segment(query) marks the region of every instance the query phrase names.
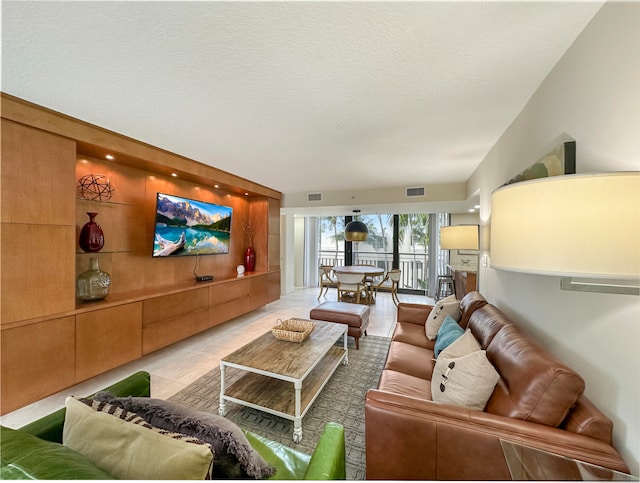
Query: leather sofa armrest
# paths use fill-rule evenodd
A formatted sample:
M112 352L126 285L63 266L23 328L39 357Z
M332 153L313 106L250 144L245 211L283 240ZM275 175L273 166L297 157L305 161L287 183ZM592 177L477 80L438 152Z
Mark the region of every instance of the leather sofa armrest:
M424 326L429 315L433 307L432 305L404 303L398 303L397 314L397 322L407 322L419 325Z
M613 447L599 440L557 428L448 405L373 389L367 392L365 404L365 416L367 479L404 480L511 480L500 443L502 439L624 472L629 472L628 466Z

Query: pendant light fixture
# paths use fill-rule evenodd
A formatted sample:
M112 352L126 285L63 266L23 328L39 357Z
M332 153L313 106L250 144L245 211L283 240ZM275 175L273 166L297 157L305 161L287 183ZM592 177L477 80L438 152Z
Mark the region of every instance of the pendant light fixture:
M357 242L366 240L368 235L368 230L365 224L357 219L357 214L362 210L353 210L354 214L354 220L348 223L345 228L345 240L350 241L355 241Z

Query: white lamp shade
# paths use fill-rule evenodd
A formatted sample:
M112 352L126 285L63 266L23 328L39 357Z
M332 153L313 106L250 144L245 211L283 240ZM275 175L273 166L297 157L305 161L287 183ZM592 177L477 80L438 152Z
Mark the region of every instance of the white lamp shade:
M441 249L456 249L479 250L479 225L454 225L454 226L440 227L440 245Z
M640 172L617 172L598 174L557 176L512 184L501 188L492 193L491 218L491 268L559 276L627 279L640 277Z

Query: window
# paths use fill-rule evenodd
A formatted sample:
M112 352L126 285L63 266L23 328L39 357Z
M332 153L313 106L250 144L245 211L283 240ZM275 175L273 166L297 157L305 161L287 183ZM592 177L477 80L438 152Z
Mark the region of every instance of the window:
M322 265L339 266L344 265L345 256L344 217L318 217L319 227L319 248L318 252L319 258L319 262L318 266Z
M438 252L430 236L433 230L437 230L441 224L448 224L449 214L419 214L386 214L358 215L358 219L367 225L369 233L366 241L352 243L351 260L349 261L348 243L344 238L345 217L318 217L319 229L318 265L371 264L388 270L394 268L400 268L402 276L399 289L404 292L427 293L433 292L435 284L430 283L448 262L442 258L443 252L432 258L431 253Z

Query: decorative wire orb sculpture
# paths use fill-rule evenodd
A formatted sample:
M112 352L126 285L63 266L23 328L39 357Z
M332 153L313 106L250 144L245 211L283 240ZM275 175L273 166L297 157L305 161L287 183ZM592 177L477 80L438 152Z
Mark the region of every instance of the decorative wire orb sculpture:
M77 196L83 199L92 200L105 201L111 199L115 190L108 177L100 174L88 174L79 179L77 187Z

